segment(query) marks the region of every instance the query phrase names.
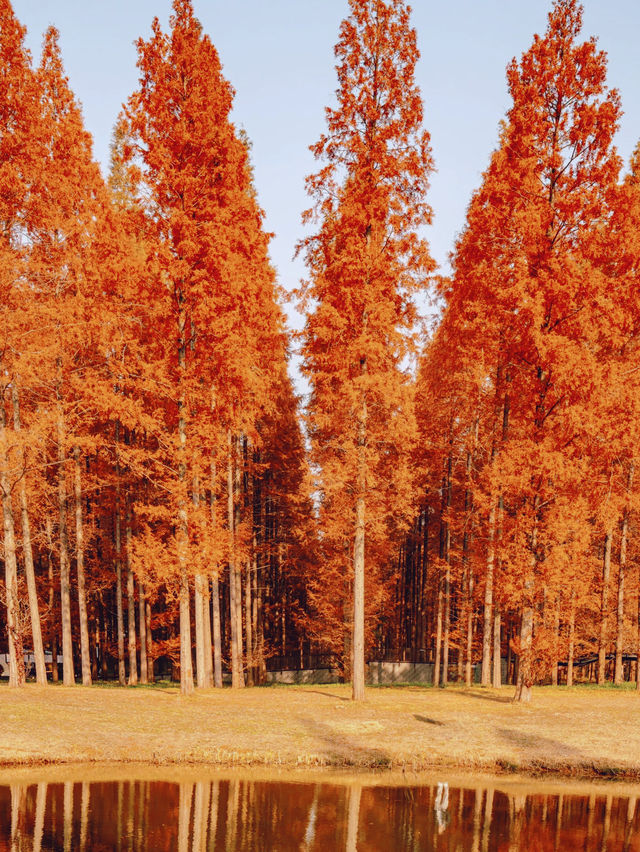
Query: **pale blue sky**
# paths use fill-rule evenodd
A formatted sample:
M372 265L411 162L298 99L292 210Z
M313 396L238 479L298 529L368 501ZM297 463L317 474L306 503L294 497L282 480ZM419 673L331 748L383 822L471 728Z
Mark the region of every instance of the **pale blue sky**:
M308 149L324 128L324 107L332 101L335 82L333 49L340 21L347 12L347 0L193 0L196 13L219 51L225 74L236 89L234 121L250 135L259 199L267 215L267 227L276 234L271 253L284 288L291 289L305 270L300 261L292 263L295 242L301 237L300 212L308 205L303 179L315 166ZM436 217L428 235L435 260L444 265L457 232L463 227L467 204L496 143L499 122L508 107L505 65L530 45L534 32L543 32L551 0L414 0L413 18L422 55L417 72L425 103L425 125L431 135L436 168L429 197ZM28 29L28 43L37 59L43 31L51 22L60 29L63 57L71 86L83 105L86 127L93 134L96 157L106 168L111 130L122 103L137 86L135 38L148 35L154 14L166 25L171 8L171 0L13 0L16 15ZM595 35L609 56L609 84L619 88L625 112L618 138L619 149L626 162L640 136L640 3L636 0L585 0L584 36Z

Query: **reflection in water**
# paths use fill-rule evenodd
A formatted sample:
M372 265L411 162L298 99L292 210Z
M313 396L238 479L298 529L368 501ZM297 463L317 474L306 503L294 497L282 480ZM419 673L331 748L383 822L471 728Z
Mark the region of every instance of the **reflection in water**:
M518 850L612 852L640 852L640 807L635 796L616 795L600 787L589 795L508 792L492 787L450 788L446 785L409 787L368 787L358 784L270 782L233 779L174 783L150 781L16 784L0 788L0 852L63 850L140 852L168 850L183 852L236 852L240 850L273 850L366 852L370 850L432 850L451 852L514 852Z
M307 825L304 838L304 844L302 848L306 852L312 849L315 841L315 832L317 813L318 801L319 785L314 785L314 797L309 810Z
M449 822L449 816L448 812L449 802L449 787L447 782L438 782L434 807L438 829L438 833L442 834L445 830ZM459 803L462 804L462 798Z
M357 852L358 830L360 818L360 807L362 792L362 785L355 784L347 788L348 792L348 806L347 829L346 852Z

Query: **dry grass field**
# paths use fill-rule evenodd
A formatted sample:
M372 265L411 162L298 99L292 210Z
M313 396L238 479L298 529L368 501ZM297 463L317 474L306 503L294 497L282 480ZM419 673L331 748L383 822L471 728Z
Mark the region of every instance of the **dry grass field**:
M513 689L459 688L438 689L417 687L369 688L365 703L352 704L348 686L296 686L202 691L188 698L181 697L176 687L122 688L103 686L66 688L29 685L20 691L0 686L0 766L58 763L144 762L154 764L204 764L230 766L332 767L421 771L443 767L493 772L554 773L579 777L599 776L640 779L640 695L631 689L537 688L529 706L512 703Z

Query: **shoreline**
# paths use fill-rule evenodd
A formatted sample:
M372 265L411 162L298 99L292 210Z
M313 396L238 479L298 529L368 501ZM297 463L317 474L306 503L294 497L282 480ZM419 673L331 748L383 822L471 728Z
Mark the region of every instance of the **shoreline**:
M121 758L107 759L103 757L93 759L33 757L22 759L4 759L0 761L0 785L3 775L19 770L82 769L97 767L101 770L137 769L144 766L161 772L166 769L202 770L216 773L229 770L253 773L257 770L308 773L315 776L325 774L338 777L342 773L356 773L360 778L379 779L396 779L440 773L453 773L462 776L490 776L501 779L524 778L529 781L586 782L600 781L608 786L620 782L640 785L640 767L556 764L539 762L517 764L499 760L492 763L475 763L467 761L419 761L393 763L383 766L359 762L356 758L333 762L314 755L300 755L293 759L273 759L270 755L229 753L218 757L196 758L189 756L160 758L153 761Z
M78 768L84 770L90 767L109 768L133 768L144 766L157 770L180 769L215 771L233 770L253 772L258 769L291 772L327 773L332 776L345 771L373 779L392 778L449 773L478 776L488 775L504 779L522 777L531 780L602 782L608 785L623 782L640 785L640 768L628 767L566 765L538 763L517 765L499 760L492 764L479 764L460 762L415 761L410 764L401 763L384 766L372 766L356 761L330 762L319 759L314 755L302 755L294 760L272 760L266 755L231 755L227 758L223 755L218 759L204 758L194 759L187 755L183 758L169 758L148 762L121 758L108 760L104 758L79 760L75 757L53 759L44 757L0 761L0 785L2 775L17 770L30 770Z

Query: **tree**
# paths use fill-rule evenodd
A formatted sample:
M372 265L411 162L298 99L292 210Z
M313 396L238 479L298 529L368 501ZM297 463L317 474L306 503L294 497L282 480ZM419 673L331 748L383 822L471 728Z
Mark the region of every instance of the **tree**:
M309 311L303 336L304 369L312 385L309 418L313 461L319 471L323 548L331 566L331 596L344 601L346 620L351 622L353 650L353 699L364 699L365 579L369 581L371 602L385 597L380 575L388 559L388 529L403 523L411 489L405 463L414 433L410 385L401 366L411 347L409 333L416 318L412 297L434 266L419 229L432 219L425 198L432 164L427 133L421 128L423 109L413 73L418 56L415 31L409 25L409 9L402 0L350 0L350 14L342 23L336 49L338 80L338 106L327 109L327 132L310 150L327 163L306 181L315 206L303 219L319 221L318 231L303 242L310 279L302 288L302 304ZM353 593L343 592L352 584Z
M579 42L582 12L576 0L556 0L546 30L507 72L512 104L501 129L500 144L469 207L467 225L456 246L453 277L442 288L448 304L429 361L446 364L435 391L456 425L457 458L471 448L476 462L472 465L476 574L484 588L483 683L490 683L492 644L495 674L500 652L500 608L496 606L497 570L501 601L520 625L520 635L512 643L519 655L517 697L527 701L533 681L551 669L558 652L561 597L571 606L587 606L594 589L592 543L605 540L605 566L610 565L611 529L622 511L619 499L612 500L610 483L627 479L616 474L621 446L611 415L622 387L614 373L625 322L620 306L619 259L622 241L610 231L618 199L617 180L620 163L612 144L620 109L618 95L606 87L606 58L593 41ZM436 419L441 434L429 440L443 451L446 413ZM427 434L433 419L426 410L419 417ZM432 366L424 375L438 375Z
M54 414L54 443L56 447L63 660L63 680L66 685L74 684L71 601L71 560L75 550L82 672L83 684L91 684L91 675L85 561L86 542L84 531L82 462L96 446L90 434L93 418L105 402L97 392L96 373L104 372L110 340L104 338L110 329L106 281L113 277L119 258L116 239L109 239L113 234L106 189L97 164L92 160L91 138L84 128L80 108L69 88L59 51L57 30L50 28L46 34L37 78L41 95L41 116L45 141L40 167L33 189L34 200L28 222L30 231L29 272L31 291L25 296L32 323L40 323L42 338L37 349L23 351L23 360L31 372L31 388ZM68 530L68 498L73 481L75 548ZM73 476L69 469L73 458Z
M17 686L24 682L24 665L18 625L18 566L12 491L24 472L13 468L11 461L11 442L6 411L6 394L15 382L16 322L20 306L19 284L25 274L25 254L23 248L23 236L25 224L25 210L34 177L34 170L38 157L41 136L37 89L28 53L23 45L24 31L15 17L9 0L0 1L0 50L3 70L0 76L0 218L1 227L0 248L0 303L2 307L2 340L0 344L2 379L0 385L0 486L2 505L5 588L9 653L10 685Z
M149 368L144 391L151 415L147 423L152 450L147 455L147 467L157 488L146 506L137 507L149 543L162 529L164 581L179 588L181 691L193 690L190 599L194 591L197 675L199 686L210 681L211 630L207 602L210 576L218 577L218 564L202 565L199 534L210 524L208 553L224 550L229 567L232 685L244 686L242 654L242 565L246 567L244 534L248 519L243 454L246 442L258 443L256 425L261 414L270 407L270 392L286 355L282 316L276 301L274 274L267 257L268 241L252 185L247 142L229 120L234 91L222 75L219 57L208 36L204 34L188 0L174 0L170 33L164 34L155 19L151 40L139 43L140 88L130 97L119 127L115 155L119 188L131 210L131 223L137 232L147 268L140 288L146 327L142 349ZM207 502L217 502L222 471L226 472L227 527L215 522L216 512L204 511Z
M579 42L583 11L575 0L557 0L550 14L547 31L507 72L512 101L503 138L503 175L509 177L493 204L498 208L499 239L505 250L501 265L504 280L517 298L511 310L517 334L510 357L512 380L511 424L516 431L516 444L510 444L502 458L508 463L514 447L518 454L505 474L511 479L510 489L520 492L528 565L522 564L522 624L519 645L521 655L519 696L527 700L533 675L533 626L537 597L543 590L561 541L572 539L571 495L579 494L584 471L583 452L600 432L603 410L602 395L598 393L608 359L617 316L601 312L598 306L606 301L607 277L592 249L599 233L609 219L620 163L612 144L620 110L618 94L606 88L606 58L593 39ZM525 453L534 464L515 470Z

